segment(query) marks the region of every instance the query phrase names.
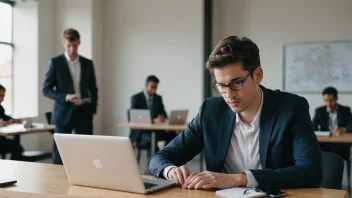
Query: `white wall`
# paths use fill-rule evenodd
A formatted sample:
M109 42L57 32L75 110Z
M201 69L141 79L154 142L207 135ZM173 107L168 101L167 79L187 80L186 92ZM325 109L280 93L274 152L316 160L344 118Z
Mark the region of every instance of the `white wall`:
M36 117L38 114L38 60L38 2L29 2L25 3L21 2L17 2L13 10L13 40L15 45L14 50L14 71L13 96L13 116L17 118L20 117ZM38 135L34 134L21 137L21 142L26 150L38 149Z
M104 134L103 125L103 119L102 115L103 115L104 104L103 102L105 97L104 94L104 90L102 86L103 84L103 73L104 63L103 59L104 54L103 39L104 28L103 24L104 18L104 10L103 1L99 0L94 0L92 6L93 6L92 15L92 53L92 58L94 63L95 69L96 78L99 91L98 92L99 97L98 100L98 108L97 113L94 120L94 134Z
M60 54L64 52L64 50L61 44L62 42L62 34L65 29L70 28L74 28L80 32L81 40L81 44L79 48L79 54L91 59L92 57L92 10L93 0L56 0L56 22L55 20L56 28L56 53Z
M348 0L338 0L334 1L326 0L293 0L289 1L275 0L268 0L264 1L258 0L217 0L214 4L214 21L215 25L214 32L214 46L221 39L231 35L245 36L253 40L258 46L260 50L261 61L264 72L264 79L262 84L267 87L273 89L282 89L283 85L282 64L282 46L286 43L312 41L352 40L352 27L351 23L352 15L352 1ZM300 94L307 99L311 107L310 112L313 116L314 109L323 104L322 97L320 94ZM340 94L340 103L345 105L352 106L352 94Z
M38 97L39 101L39 108L38 121L46 123L45 112L52 111L53 106L54 102L51 100L43 96L42 92L43 84L48 66L49 59L55 54L56 39L55 35L55 15L56 11L55 6L55 0L39 0L38 3L39 10L38 11L39 15L38 19L39 27L38 33L39 33L38 47L39 47L38 69L39 89ZM52 147L53 139L51 133L41 133L37 134L38 138L37 149L44 151L51 151Z
M151 0L147 1L139 0L128 1L124 0L107 0L104 6L105 17L104 24L104 64L103 75L104 103L103 112L105 132L111 134L128 135L129 130L117 127L118 123L127 121L126 112L130 105L130 97L134 94L143 90L146 77L151 74L158 76L161 81L157 92L163 96L164 104L168 112L173 109L185 108L190 109L189 120L195 116L202 102L203 88L203 71L204 67L202 62L203 36L203 0Z
M13 107L13 116L18 117L30 117L37 116L38 112L38 95L37 97L38 89L38 36L38 2L26 2L28 3L18 2L13 10L13 42L15 43L14 52L14 70L13 97L14 106Z

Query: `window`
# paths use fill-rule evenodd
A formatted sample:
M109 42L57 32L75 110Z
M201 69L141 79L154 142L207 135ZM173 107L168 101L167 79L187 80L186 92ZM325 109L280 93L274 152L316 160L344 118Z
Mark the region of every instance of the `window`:
M0 84L6 88L6 96L4 101L2 104L8 114L11 114L13 110L13 50L14 46L12 37L13 23L13 9L12 11L13 2L6 0L0 0L0 30L1 28L0 35Z

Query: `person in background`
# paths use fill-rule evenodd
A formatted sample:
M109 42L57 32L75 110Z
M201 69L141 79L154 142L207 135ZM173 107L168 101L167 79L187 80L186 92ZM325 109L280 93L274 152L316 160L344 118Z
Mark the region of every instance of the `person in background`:
M56 125L55 133L61 133L70 134L74 128L76 134L80 134L93 135L93 118L97 111L98 89L96 83L95 71L92 61L78 54L78 48L80 44L80 35L77 30L70 28L64 31L62 37L62 44L65 50L63 54L52 58L49 62L48 69L44 80L43 91L44 96L54 100L55 102L50 123ZM61 158L55 143L54 141L53 148L53 164L62 164Z
M145 88L143 91L136 94L131 97L131 104L130 109L149 109L151 113L152 123L161 123L165 122L168 117L164 107L163 101L161 96L156 93L160 80L154 75L151 75L146 78ZM150 138L150 133L147 131L133 130L130 135L131 141L134 142L139 142L144 140L149 142ZM156 135L156 141L165 141L166 146L171 140L178 135L173 131L167 132L158 132ZM158 150L157 145L156 148Z
M344 106L337 103L338 99L338 91L333 87L328 87L323 90L322 94L325 105L317 108L314 115L313 122L314 130L319 131L328 131L332 132L332 135L337 136L348 132L352 132L352 116L350 107ZM324 143L320 143L321 150L335 153L341 156L344 160L348 160L350 157L350 149L347 145L343 144Z
M17 160L18 159L22 156L23 149L21 145L17 142L14 140L6 138L1 136L0 139L0 153L3 154L11 153L11 159ZM1 104L4 100L6 92L6 91L5 87L0 84L0 127L2 127L10 125L16 123L22 123L22 119L15 119L5 114L5 110Z

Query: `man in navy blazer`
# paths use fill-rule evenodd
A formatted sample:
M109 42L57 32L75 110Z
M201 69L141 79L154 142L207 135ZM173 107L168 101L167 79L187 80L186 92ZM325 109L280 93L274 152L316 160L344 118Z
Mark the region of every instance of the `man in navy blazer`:
M47 97L54 100L55 102L54 108L52 114L51 123L56 125L55 133L71 133L74 128L76 134L84 134L93 135L93 115L96 113L97 109L98 90L96 84L95 72L92 61L88 59L78 55L78 47L80 43L80 36L77 30L69 28L63 32L63 45L65 49L65 53L61 55L52 58L49 63L43 87L43 94ZM53 162L56 164L62 164L61 158L58 151L55 143L54 142L53 153Z
M322 179L322 160L321 153L317 139L314 133L309 113L309 106L305 98L292 94L268 89L260 85L263 78L263 74L257 45L247 38L240 39L234 35L220 41L211 54L207 63L207 68L215 75L214 89L222 95L221 97L210 98L204 101L198 114L183 132L179 135L162 150L155 154L149 165L150 172L157 177L165 178L173 180L184 188L193 189L200 189L217 188L222 189L240 186L253 187L264 189L287 188L314 188L320 186ZM204 149L207 172L193 173L184 165Z

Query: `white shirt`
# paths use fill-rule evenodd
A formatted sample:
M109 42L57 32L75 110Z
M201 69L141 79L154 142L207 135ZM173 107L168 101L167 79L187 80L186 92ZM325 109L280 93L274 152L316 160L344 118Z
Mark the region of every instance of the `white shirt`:
M233 134L231 138L231 143L228 150L227 157L225 161L225 167L226 171L230 174L238 174L244 172L247 176L248 184L247 182L247 187L257 187L258 183L252 173L249 169L261 169L260 159L259 154L259 142L260 120L262 110L263 100L263 93L261 89L261 103L256 115L250 126L243 122L242 122L237 113L236 115L235 126ZM165 168L163 172L163 176L168 179L167 175L169 170L175 166L170 166Z
M81 64L79 58L79 56L77 56L75 60L72 61L66 51L65 54L65 55L67 62L71 75L73 83L74 89L75 94L78 95L79 98L81 93L80 89L81 71Z
M329 130L332 131L336 128L338 127L337 124L337 112L338 106L336 106L336 108L334 112L331 112L329 108L327 108L327 112L329 115Z
M240 118L238 114L236 114L235 127L231 139L231 143L228 150L227 157L225 161L225 170L230 174L237 174L242 172L246 173L248 181L247 187L257 187L258 183L252 173L249 169L261 169L261 166L259 152L259 143L260 121L261 116L263 101L263 93L261 90L262 94L261 103L256 115L254 119L250 125L243 122Z

